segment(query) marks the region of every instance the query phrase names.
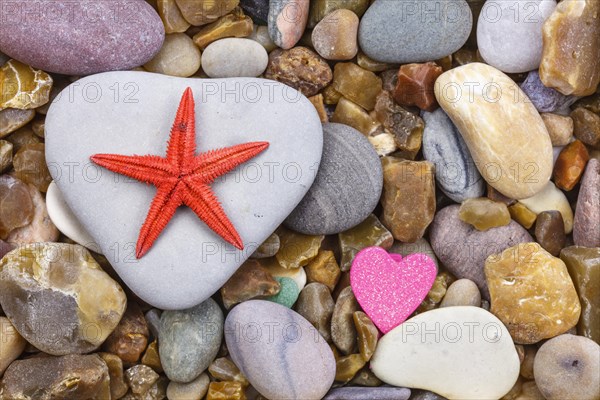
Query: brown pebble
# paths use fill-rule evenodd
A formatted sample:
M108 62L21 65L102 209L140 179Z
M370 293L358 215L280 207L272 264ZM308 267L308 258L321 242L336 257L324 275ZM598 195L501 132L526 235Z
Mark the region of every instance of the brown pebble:
M541 212L537 217L535 229L535 234L537 242L547 251L554 256L558 256L566 243L566 237L564 227L564 223L561 212L554 210Z
M534 363L535 356L537 352L537 347L529 345L524 347L524 358L520 368L520 375L524 378L528 380L534 379L533 371Z
M322 337L327 341L331 341L331 319L335 304L328 288L321 283L314 282L306 285L300 293L295 306L296 311L310 322L317 330Z
M394 98L398 104L408 106L416 106L423 110L431 112L438 108L438 104L434 92L434 85L436 80L443 72L442 68L433 62L429 62L422 64L410 64L404 65L399 69L397 85L394 92Z
M575 137L584 143L596 149L600 149L600 115L594 113L580 106L571 113L571 117L574 122L574 131Z
M114 354L102 352L98 354L104 361L107 365L110 379L110 391L112 399L118 399L122 397L126 394L128 390L128 386L125 382L122 360L118 356Z
M331 292L333 291L339 279L341 272L336 260L332 251L326 250L321 250L318 254L305 268L308 283L318 282L327 286Z
M382 89L382 82L380 78L372 72L362 68L355 64L350 63L337 63L334 68L333 87L346 98L354 102L369 111L375 109L376 98Z
M358 52L358 42L357 38L359 23L359 17L353 12L346 9L339 9L330 13L317 24L312 32L312 42L315 49L322 57L328 60L349 60L355 57Z
M589 154L584 144L580 140L576 140L563 148L558 157L554 165L553 178L557 187L566 191L570 191L578 183L582 176L589 158Z
M251 259L245 262L223 286L221 289L221 293L224 305L226 309L230 309L233 305L253 298L271 296L277 294L280 289L280 285L271 275L268 270L261 265L258 261Z
M108 337L102 347L104 351L117 355L123 362L127 366L133 365L139 360L141 355L146 348L149 334L149 332L144 315L139 307L136 303L129 302L126 311L115 329Z
M344 383L350 381L356 374L366 363L363 357L359 354L353 354L339 358L336 362L336 371L335 380Z
M369 317L363 311L357 311L353 314L353 318L356 330L358 334L358 343L359 351L365 362L368 362L371 358L376 348L379 336L379 331Z
M315 95L308 98L311 103L312 103L316 110L322 123L326 123L329 122L328 113L327 115L327 110L325 109L323 96L322 94L319 94Z
M208 392L205 400L246 400L246 397L243 385L239 382L231 381L226 381L224 382L211 382L209 385Z
M357 332L353 320L353 314L360 309L353 293L351 287L346 287L340 294L336 301L332 316L331 329L331 336L333 341L336 346L342 353L347 355L352 353L356 349L357 343Z

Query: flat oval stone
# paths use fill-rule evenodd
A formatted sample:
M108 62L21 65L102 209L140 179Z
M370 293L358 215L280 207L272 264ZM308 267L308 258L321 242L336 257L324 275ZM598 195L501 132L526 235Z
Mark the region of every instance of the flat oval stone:
M0 22L0 49L6 54L27 64L45 71L69 75L85 75L114 70L125 70L140 66L148 61L160 50L165 33L163 24L159 16L149 4L142 0L125 0L116 7L111 2L86 0L76 2L61 0L43 3L34 3L24 0L11 2L11 7L7 7Z
M250 300L237 306L229 313L225 322L225 339L232 359L254 388L267 398L321 399L327 392L334 381L335 373L335 360L331 349L310 323L297 313L276 303L260 300Z
M422 112L421 115L425 123L422 148L424 158L435 164L435 177L439 186L445 194L453 200L459 203L469 198L482 197L485 189L485 183L476 167L466 144L455 126L442 108L432 112Z
M269 4L268 23L269 34L274 43L285 50L292 48L299 41L303 34L308 20L309 8L309 0L270 0Z
M347 386L349 387L344 387L332 389L322 400L345 400L349 399L356 400L408 400L411 394L410 389L404 388L382 387L359 387Z
M161 309L186 309L204 301L218 290L238 268L275 230L304 196L314 179L314 172L320 163L323 137L321 123L313 105L297 91L277 82L247 78L220 80L185 79L140 72L116 72L85 78L69 88L73 93L73 103L64 92L51 106L46 119L46 160L56 183L73 213L91 235L124 282L145 301ZM246 247L240 251L229 245L213 232L188 208L180 208L149 252L141 259L135 259L135 245L156 189L152 186L116 175L91 163L90 156L97 153L164 155L168 137L179 101L186 87L191 87L196 97L196 137L198 153L252 141L269 141L269 149L211 185ZM84 91L86 85L100 88L105 94L92 103L94 90ZM108 88L120 84L120 103L115 107L114 93ZM87 126L83 136L76 126ZM69 179L69 167L74 179ZM125 82L136 82L125 87Z
M477 40L478 48L482 58L490 65L506 73L517 73L528 72L539 67L542 57L542 27L547 18L551 15L556 5L556 0L518 0L510 2L499 0L492 0L485 3L479 16L477 27Z
M352 228L366 219L378 204L383 186L383 174L379 157L367 139L360 132L349 126L335 123L323 124L324 135L322 159L314 183L304 198L285 221L286 226L298 232L311 235L324 235L335 234Z
M202 67L204 72L211 78L250 77L256 77L262 74L265 70L269 61L267 52L263 46L254 40L241 38L226 38L211 43L205 50L202 57Z
M158 53L148 63L144 64L144 68L148 71L172 76L187 77L194 75L200 67L201 63L201 53L198 47L194 43L191 38L183 33L173 33L166 36L163 45Z
M162 313L158 339L160 344L159 351L161 363L166 374L170 380L183 383L191 382L205 370L215 358L220 347L223 330L223 313L215 301L208 298L206 301L190 309L178 311L167 310Z
M460 131L482 176L490 185L509 198L518 199L530 197L542 190L551 177L553 165L553 153L551 141L544 123L536 109L514 81L493 67L480 63L472 63L451 70L441 75L436 82L435 93L439 103Z
M598 226L598 221L600 221L600 161L592 158L588 163L581 183L573 225L573 238L576 245L588 247L600 247L600 230Z
M505 249L518 243L534 241L529 233L520 225L514 221L505 226L490 229L486 231L479 231L472 226L460 220L459 215L460 205L451 205L439 211L436 215L430 229L430 243L435 253L443 265L458 278L466 278L475 282L481 291L482 298L489 299L489 293L484 271L484 263L489 255L499 253Z
M416 0L398 1L376 0L362 17L359 29L359 38L360 48L372 59L383 62L404 64L430 61L442 58L453 53L462 47L467 40L471 31L473 20L472 12L465 0L433 0L425 2Z
M0 262L0 302L6 315L21 335L30 343L45 353L56 355L89 352L98 348L116 327L125 311L126 297L121 287L103 271L87 250L80 246L63 243L37 243L21 246L7 254Z
M372 370L378 378L391 385L429 390L451 399L471 399L475 400L500 398L511 389L519 376L520 364L514 344L509 333L500 320L490 313L478 307L458 306L432 310L418 315L408 320L385 335L381 338L370 365Z

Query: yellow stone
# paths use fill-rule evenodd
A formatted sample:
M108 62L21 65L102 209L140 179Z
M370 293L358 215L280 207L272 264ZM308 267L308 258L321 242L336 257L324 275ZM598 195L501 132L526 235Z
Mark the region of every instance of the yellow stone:
M316 95L308 98L311 103L312 103L316 110L322 123L326 123L330 121L329 120L326 109L325 109L323 96L322 94L318 94Z
M516 200L530 197L540 192L549 181L553 168L553 149L549 135L541 116L528 98L515 82L506 75L493 67L480 63L471 63L443 73L436 81L435 92L438 102L456 125L467 145L475 163L484 179L493 187L505 196Z
M214 21L218 18L232 11L239 4L239 0L175 0L183 16L190 24L198 26L206 24Z
M159 355L158 342L156 340L149 344L141 360L142 364L146 365L152 368L155 372L159 373L163 373L163 370Z
M530 229L536 221L538 215L532 211L520 202L518 202L508 207L511 218L527 229Z
M541 79L545 86L554 88L566 95L585 96L594 94L600 82L600 0L562 0L543 25L543 54L539 71Z
M333 291L340 277L341 272L333 252L328 250L321 250L318 254L305 268L308 283L317 282L321 283L328 287L330 291Z
M356 311L353 315L354 322L358 335L358 345L360 354L367 363L370 360L376 348L379 335L378 329L365 313L361 311Z
M515 342L522 344L531 344L565 333L576 325L581 313L581 305L573 283L564 262L559 258L554 257L536 242L519 244L505 250L501 253L489 256L485 263L485 273L491 297L491 312L505 324Z
M323 89L322 93L324 97L324 100L325 104L329 105L333 105L337 104L342 97L342 94L335 90L335 89L331 84Z
M336 371L335 380L341 382L347 382L351 380L356 374L366 363L363 357L359 354L350 354L352 355L345 356L338 359L336 363Z
M484 231L496 227L505 226L509 224L511 220L511 217L506 204L488 199L483 197L481 198L471 198L464 201L462 203L459 210L459 218L463 221L473 226L480 231Z
M353 63L337 63L334 68L334 76L332 84L335 90L342 94L345 97L369 111L374 109L377 95L382 91L382 80L372 72L362 68Z
M324 238L323 235L316 236L306 235L294 232L288 229L281 227L277 232L280 238L280 249L275 256L281 267L289 269L299 268L306 265L317 256L319 249Z
M243 386L240 382L230 381L223 382L211 382L209 386L207 395L205 400L246 400L245 390Z
M241 10L237 10L234 13L223 16L216 21L202 28L198 33L193 36L194 43L202 50L203 50L211 43L219 39L230 37L248 37L253 33L254 27L252 19L249 17L244 15Z
M43 71L35 69L16 60L8 60L0 69L0 109L4 108L31 109L39 107L45 104L49 101L53 82L52 77Z
M377 61L372 59L360 50L357 56L357 64L361 67L367 70L374 72L382 72L386 70L394 68L394 65Z
M331 120L333 122L344 124L353 127L365 135L369 136L379 128L381 124L374 119L364 108L343 97L341 97L337 103L337 105Z
M157 9L165 27L165 31L167 34L174 33L183 33L190 27L190 23L184 18L175 0L157 0Z
M249 385L248 381L235 364L229 358L225 357L221 357L214 360L209 367L208 370L212 377L218 380L223 381L235 381L241 383L245 387Z
M340 267L342 271L349 271L355 255L361 250L367 247L374 246L379 246L388 249L393 245L394 238L390 232L379 220L375 215L371 214L365 221L347 231L339 233L339 241L341 252L341 263Z

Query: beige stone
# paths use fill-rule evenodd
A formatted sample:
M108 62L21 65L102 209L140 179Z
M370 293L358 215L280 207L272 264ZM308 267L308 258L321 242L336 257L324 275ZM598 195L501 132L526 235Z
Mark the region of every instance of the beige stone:
M330 60L349 60L355 57L358 52L358 43L357 38L359 23L359 17L353 12L346 9L340 9L330 13L322 20L317 24L312 32L312 42L315 49L323 58Z
M144 68L149 71L177 77L189 77L196 73L200 67L201 63L201 53L190 37L183 33L173 33L166 36L162 47L156 56L150 61L144 65Z
M549 133L552 144L555 147L565 146L570 142L573 137L574 127L574 122L572 118L568 116L563 116L551 113L542 113L541 116Z
M459 129L483 178L493 187L506 196L515 199L521 199L533 196L544 188L551 176L553 167L553 151L550 137L542 119L533 105L516 83L506 75L491 66L480 63L472 63L451 70L441 75L436 82L435 93L439 103Z
M524 205L531 211L537 215L544 211L557 210L560 212L563 218L565 229L565 233L568 234L572 232L573 226L574 215L568 200L563 192L555 186L553 182L548 182L544 188L539 193L532 197L520 200L520 202Z

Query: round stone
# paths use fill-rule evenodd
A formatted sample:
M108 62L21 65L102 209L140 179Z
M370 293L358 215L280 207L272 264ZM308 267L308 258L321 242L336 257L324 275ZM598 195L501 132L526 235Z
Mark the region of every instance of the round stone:
M568 334L564 334L551 339L544 343L537 352L534 362L534 377L540 391L547 400L562 400L567 399L592 400L600 398L600 346L589 338Z
M393 1L378 0L373 3L361 19L359 31L359 39L360 47L366 55L375 60L383 62L404 64L430 61L439 59L455 52L463 46L467 40L471 31L473 20L472 13L466 0L432 0L427 2Z
M334 380L336 367L333 353L329 346L309 322L297 313L288 308L272 302L261 300L251 300L240 304L229 313L225 322L225 337L228 349L233 360L250 383L259 393L268 398L293 398L309 400L321 399L330 388Z
M204 72L211 78L250 77L256 77L262 74L266 69L268 62L268 55L266 50L261 44L254 40L242 38L226 38L211 43L204 51L202 59L202 67Z
M26 340L40 350L53 355L59 355L90 352L99 347L116 327L124 313L127 299L121 287L102 270L86 249L80 246L61 243L37 243L19 247L6 255L0 262L0 301L2 308L13 325Z
M451 284L448 288L439 308L455 306L472 306L479 307L481 304L481 297L479 289L475 283L468 279L459 279Z
M166 375L172 381L183 383L191 382L199 376L210 364L216 356L219 350L223 333L223 313L215 301L208 298L206 301L190 309L178 311L167 310L162 313L158 339L160 344L159 348L160 360Z
M181 77L188 77L196 73L200 67L201 63L201 52L190 37L183 33L173 33L166 36L162 47L153 59L144 65L144 68L149 71L166 75Z
M208 390L210 379L206 373L202 373L199 377L188 383L180 383L172 381L168 384L167 391L167 398L170 400L200 400L204 398Z
M542 58L542 25L555 9L557 0L518 0L510 2L499 0L492 0L485 3L481 11L477 26L477 40L478 48L482 58L489 64L506 73L520 73L538 69Z
M111 2L57 0L50 3L37 3L35 8L29 0L20 0L12 3L10 8L0 21L0 47L4 53L24 63L45 71L68 75L86 75L115 70L128 70L148 62L160 49L165 33L163 24L159 16L145 0L125 0L117 7Z
M334 123L323 124L324 134L323 155L314 183L302 201L285 221L286 226L301 233L313 235L324 235L335 234L350 229L365 220L378 204L383 186L383 174L379 157L367 139L358 131L346 125Z
M280 291L275 295L269 297L266 299L285 306L291 308L294 304L298 298L299 294L299 290L297 285L293 279L288 277L277 277L273 278L280 284Z
M359 17L353 12L346 9L340 9L330 13L316 25L312 32L312 42L315 49L322 57L328 60L349 60L355 57L358 52L357 36L359 24Z

